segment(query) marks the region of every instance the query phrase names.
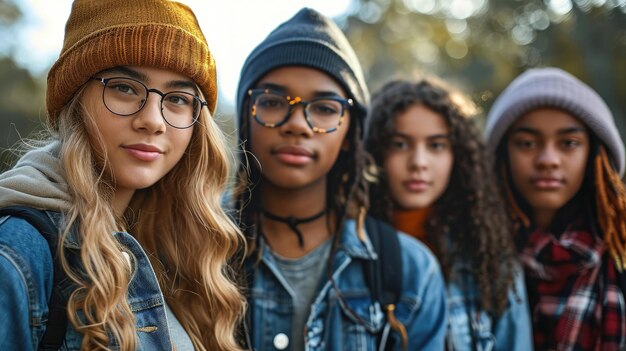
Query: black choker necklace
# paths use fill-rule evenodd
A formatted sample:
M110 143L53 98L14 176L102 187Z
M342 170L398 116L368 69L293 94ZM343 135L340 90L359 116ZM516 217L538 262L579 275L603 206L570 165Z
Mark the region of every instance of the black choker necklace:
M295 234L297 236L300 247L304 247L304 241L303 236L301 232L297 226L301 224L311 222L323 216L326 212L325 209L312 216L304 218L299 218L291 216L286 217L282 217L271 213L265 210L262 210L263 215L272 220L284 223L286 223L289 227Z

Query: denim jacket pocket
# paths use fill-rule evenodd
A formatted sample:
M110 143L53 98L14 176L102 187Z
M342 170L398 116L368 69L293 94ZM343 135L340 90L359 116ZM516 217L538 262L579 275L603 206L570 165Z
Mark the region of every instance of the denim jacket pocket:
M272 289L251 289L249 303L248 307L251 311L253 319L251 332L252 342L256 350L276 350L274 343L274 339L280 334L286 335L291 339L291 327L293 311L292 300L286 291L276 291Z
M372 301L369 295L350 297L345 296L343 300L338 302L345 317L353 322L362 326L366 330L371 333L378 333L382 327L385 321L383 313L380 304Z
M377 335L384 325L385 321L384 315L378 302L372 302L371 298L368 293L360 294L353 294L345 293L342 299L331 300L331 304L337 303L339 307L341 319L341 323L331 324L330 325L342 325L342 339L341 344L335 344L332 342L328 345L328 349L365 350L375 350ZM335 337L331 339L337 340Z
M448 344L450 350L459 351L493 351L495 348L495 336L493 332L491 317L483 311L477 313L472 309L472 321L469 321L467 307L462 301L450 301L448 333ZM475 341L476 349L472 348Z

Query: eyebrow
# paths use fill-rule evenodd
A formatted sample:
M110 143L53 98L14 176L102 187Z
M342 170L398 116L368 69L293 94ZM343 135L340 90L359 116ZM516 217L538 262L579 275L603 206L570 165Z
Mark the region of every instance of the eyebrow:
M118 66L110 69L103 70L102 73L119 73L123 74L140 81L147 83L151 81L147 74L130 68L125 66ZM197 86L193 81L189 80L171 80L166 83L166 87L169 89L182 88L188 88L193 89L197 94Z
M428 139L448 139L450 138L450 134L434 134L426 137ZM413 137L409 135L398 131L394 131L392 134L392 136L397 136L408 139L413 139Z
M268 89L280 92L284 94L289 94L288 92L288 88L285 86L272 83L264 83L258 86L261 88ZM313 98L332 97L336 97L343 98L340 94L334 91L314 91L312 95L313 95Z
M166 85L167 88L174 89L179 89L188 88L193 90L197 95L197 86L193 81L183 80L176 80L172 81L168 81Z
M560 135L578 133L585 133L586 130L584 128L573 126L575 127L570 127L562 128L557 130L557 134ZM533 128L527 127L518 127L511 131L511 134L524 133L532 134L533 135L538 135L536 136L543 134L538 130Z
M143 82L148 82L149 80L148 76L145 74L136 70L123 66L118 66L116 67L104 70L100 73L120 73L128 76L135 79L139 80Z

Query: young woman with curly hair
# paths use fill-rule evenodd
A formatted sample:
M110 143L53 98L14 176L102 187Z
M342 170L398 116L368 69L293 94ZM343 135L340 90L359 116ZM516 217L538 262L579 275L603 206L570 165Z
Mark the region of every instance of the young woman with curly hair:
M241 192L236 200L242 227L249 238L250 253L247 260L249 315L248 322L253 350L378 350L383 348L397 350L442 350L444 343L446 306L443 281L438 265L430 252L416 240L404 235L400 235L401 276L403 285L395 310L383 310L366 282L365 271L376 257L364 222L368 205L367 158L362 145L362 134L369 94L355 53L337 25L314 10L305 8L274 30L249 55L242 70L237 97L240 139L243 159L238 181ZM377 339L392 324L395 329L389 338Z
M178 2L148 0L76 0L71 8L62 53L48 74L47 107L50 142L23 155L14 168L0 175L0 208L17 205L41 210L55 226L59 251L51 253L45 237L28 222L15 216L0 217L0 350L36 350L46 330L58 326L48 325L49 309L66 307L68 323L60 349L151 350L239 350L235 335L245 302L232 280L227 263L242 246L244 237L220 206L230 166L224 137L212 117L217 97L215 64L192 10ZM67 301L64 306L49 305L54 269L60 268L70 281L66 289L54 290ZM53 257L59 256L61 267L54 266Z
M486 128L489 149L496 155L496 168L508 202L508 207L518 229L516 240L524 270L532 318L535 349L623 351L626 347L626 272L626 190L620 178L625 169L624 145L608 106L594 90L570 74L558 68L536 68L527 71L515 79L496 100L489 114Z
M373 215L390 222L397 228L425 242L434 252L442 265L448 288L449 318L447 344L449 350L530 350L530 325L521 271L517 269L512 240L512 231L497 192L493 190L493 177L479 130L471 117L476 107L467 99L435 79L424 79L416 82L397 80L386 84L373 98L368 125L366 148L374 158L379 171L378 180L371 188L371 206Z

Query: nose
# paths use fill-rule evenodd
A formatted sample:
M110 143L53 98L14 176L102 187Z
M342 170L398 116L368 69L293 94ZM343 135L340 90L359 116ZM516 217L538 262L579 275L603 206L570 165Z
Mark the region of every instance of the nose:
M284 124L281 125L280 128L281 133L294 135L311 136L313 132L306 119L304 108L303 104L296 104L292 109L290 114Z
M151 134L160 134L165 132L166 126L161 109L161 96L155 93L155 95L148 94L147 100L142 109L133 116L133 127L137 130L145 131Z
M428 152L427 154L426 149L423 145L417 144L413 147L412 153L409 158L409 168L413 170L423 170L427 168L428 163L427 158L428 160Z
M556 146L551 143L543 147L537 155L536 164L539 168L544 169L553 169L559 167L561 162L561 158Z

